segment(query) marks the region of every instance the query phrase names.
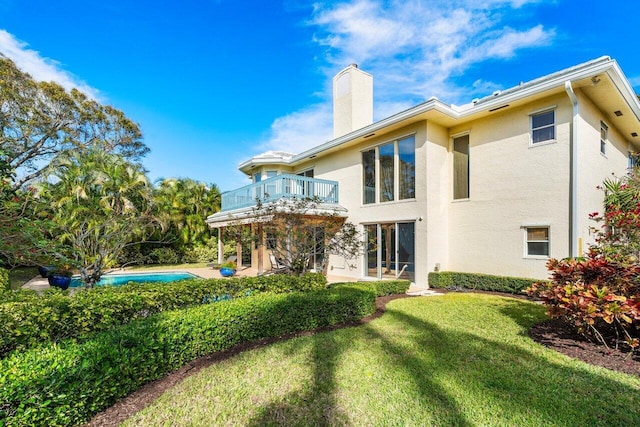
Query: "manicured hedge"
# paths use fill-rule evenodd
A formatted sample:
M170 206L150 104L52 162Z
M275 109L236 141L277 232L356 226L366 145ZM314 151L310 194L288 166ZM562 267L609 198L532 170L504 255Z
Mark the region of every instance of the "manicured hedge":
M410 281L406 280L383 280L379 281L375 281L357 282L358 285L363 285L374 290L377 296L384 296L396 294L403 294L407 292L410 286ZM329 285L330 287L349 286L354 286L355 282L341 282Z
M56 345L46 344L21 353L16 352L0 362L0 424L8 426L29 425L68 426L84 423L92 416L148 382L154 380L200 356L227 349L237 344L338 324L355 321L376 311L374 290L362 285L357 285L304 293L276 294L269 293L202 306L160 313L101 333L92 334L85 342L66 340Z
M23 350L45 341L59 341L66 338L82 336L95 331L105 331L129 322L134 319L148 316L159 312L214 302L224 299L239 297L261 292L272 292L279 293L325 289L327 285L326 278L320 274L311 274L300 277L278 275L259 277L223 279L196 279L163 284L154 283L125 285L120 287L102 287L70 293L51 290L40 296L27 292L8 293L6 302L0 305L0 358L15 350Z
M435 288L443 288L451 290L457 290L462 289L492 291L520 294L524 290L540 280L534 279L500 276L472 273L448 272L430 272L428 276L428 282L430 287Z

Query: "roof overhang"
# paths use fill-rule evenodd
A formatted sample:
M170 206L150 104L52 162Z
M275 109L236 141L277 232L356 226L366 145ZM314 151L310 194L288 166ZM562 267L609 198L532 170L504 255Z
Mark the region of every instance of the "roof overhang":
M608 56L604 56L597 59L562 70L503 91L497 91L492 95L460 107L446 104L433 97L423 103L340 137L329 141L286 159L282 159L278 164L293 166L308 160L360 142L379 133L392 131L419 121L429 120L448 128L465 122L480 119L506 109L564 92L565 82L570 81L574 89L581 89L604 113L610 122L620 129L626 139L637 147L640 147L640 102L616 61ZM239 165L240 170L245 169L255 158ZM617 110L623 115L616 115Z
M247 207L231 211L217 213L207 217L206 222L210 228L218 228L227 227L231 225L243 225L270 221L274 215L266 215L256 212L255 207ZM311 217L315 216L320 217L334 216L346 218L348 210L340 205L336 204L320 204L314 208L306 211L302 215ZM274 214L283 213L288 213L291 211L287 207L286 203L277 204Z

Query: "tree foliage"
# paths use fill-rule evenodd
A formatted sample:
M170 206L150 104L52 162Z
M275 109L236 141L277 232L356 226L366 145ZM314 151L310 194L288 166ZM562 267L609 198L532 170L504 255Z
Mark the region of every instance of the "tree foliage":
M605 345L624 343L631 349L640 349L640 180L637 168L631 174L622 178L606 179L601 187L604 192L603 213L594 212L589 216L601 226L592 228L597 240L585 258L578 259L550 260L548 266L552 281L535 284L526 291L531 295L541 298L548 307L548 313L553 317L562 318L586 336Z
M227 237L245 243L253 242L258 245L265 245L287 272L294 275L301 275L312 270L326 273L330 254L350 260L361 254L364 245L360 234L355 226L336 213L323 209L319 198L295 198L281 199L274 202L262 203L259 199L252 213L253 230L241 222L237 222L226 229Z
M34 195L31 190L13 189L13 172L2 151L0 149L0 264L11 268L20 265L39 265L48 264L54 261L64 262L66 258L64 249L60 245L50 241L47 231L51 226L50 220L46 218L39 218L34 215Z
M28 74L23 72L9 59L0 54L0 146L4 152L6 162L18 175L11 185L14 190L42 175L49 161L64 152L98 146L131 160L136 160L147 153L149 149L142 143L142 135L138 125L131 121L120 111L112 107L103 105L75 89L67 91L58 84L50 82L37 82Z
M172 178L161 180L154 192L156 215L164 228L165 240L174 241L176 247L206 245L210 238L210 232L204 220L208 216L219 211L221 202L219 188L214 184L207 184L189 179L183 179Z
M99 148L93 148L86 151L66 152L56 158L48 168L49 180L42 185L40 195L44 208L42 213L50 216L54 224L51 234L60 242L68 246L72 252L76 267L80 269L82 280L89 286L93 286L100 278L105 267L113 264L122 250L133 241L140 239L147 233L147 227L153 226L152 207L152 188L142 168L138 165L127 161L122 157Z

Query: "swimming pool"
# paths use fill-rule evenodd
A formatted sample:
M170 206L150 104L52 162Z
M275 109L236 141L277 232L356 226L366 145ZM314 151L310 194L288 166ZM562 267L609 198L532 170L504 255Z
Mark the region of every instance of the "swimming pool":
M120 286L132 282L142 283L151 282L170 282L188 279L195 279L200 277L190 273L177 271L177 272L138 273L120 274L107 274L102 276L100 281L95 286ZM70 286L74 287L84 286L79 277L73 277Z

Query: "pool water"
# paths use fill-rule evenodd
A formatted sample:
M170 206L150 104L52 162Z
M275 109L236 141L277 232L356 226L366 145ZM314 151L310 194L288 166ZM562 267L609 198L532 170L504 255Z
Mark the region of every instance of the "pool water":
M132 282L142 283L151 282L171 282L180 280L200 278L199 277L187 272L159 272L157 273L144 273L122 274L111 274L103 275L96 286L120 286ZM74 287L84 286L79 277L74 277L71 282L70 286Z

